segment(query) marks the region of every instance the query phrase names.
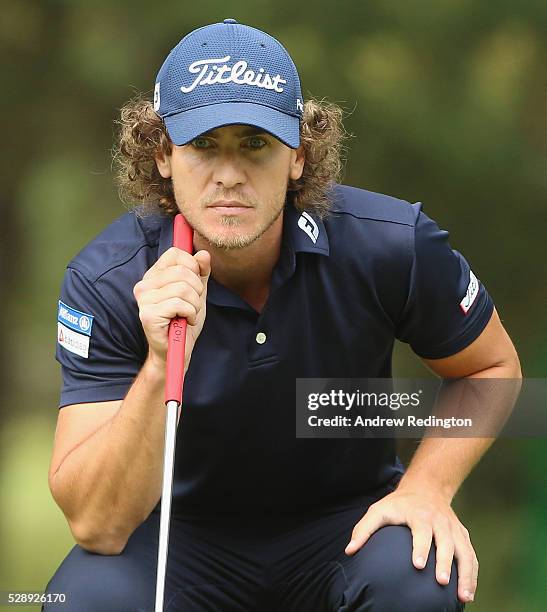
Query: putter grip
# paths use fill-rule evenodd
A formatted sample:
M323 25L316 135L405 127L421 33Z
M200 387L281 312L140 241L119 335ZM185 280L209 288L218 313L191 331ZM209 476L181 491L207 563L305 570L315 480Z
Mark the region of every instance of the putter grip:
M170 322L168 334L168 346L166 372L165 397L165 403L175 400L178 404L182 404L182 390L184 374L184 360L185 350L186 328L187 323L185 318L175 317ZM177 214L174 219L173 246L192 254L193 246L193 232L191 227L181 214Z

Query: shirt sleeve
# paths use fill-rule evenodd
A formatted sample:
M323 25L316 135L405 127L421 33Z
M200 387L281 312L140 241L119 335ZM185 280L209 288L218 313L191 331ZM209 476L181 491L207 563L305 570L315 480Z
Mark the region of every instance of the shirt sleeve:
M414 249L408 300L396 330L396 337L404 342L409 343L414 352L421 357L432 359L447 357L461 351L478 337L490 319L494 306L491 298L483 285L473 273L468 262L458 251L452 249L448 241L448 232L440 229L436 223L421 211L421 203L412 205L417 213L414 236Z
M71 404L123 399L133 382L144 361L142 342L143 333L135 303L135 315L127 314L134 296L115 295L112 290L92 283L79 271L69 267L65 273L61 289L58 309L56 359L61 364L62 384L59 407Z

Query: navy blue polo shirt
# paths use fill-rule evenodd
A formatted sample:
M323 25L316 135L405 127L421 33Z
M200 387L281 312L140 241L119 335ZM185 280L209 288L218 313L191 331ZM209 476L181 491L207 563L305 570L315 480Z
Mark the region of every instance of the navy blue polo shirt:
M211 277L208 286L206 322L194 350L185 381L183 414L177 436L173 513L180 515L228 513L292 512L350 502L396 478L403 470L391 439L296 439L295 434L295 378L300 377L389 377L395 337L409 344L423 358L441 358L457 353L478 337L492 315L494 303L461 254L449 247L448 233L422 212L422 205L343 185L334 186L332 211L325 219L285 206L281 254L273 273L270 295L261 313ZM172 242L172 219L161 214L140 217L132 210L111 224L68 264L61 291L56 356L62 367L61 405L123 399L147 356L147 346L132 288Z

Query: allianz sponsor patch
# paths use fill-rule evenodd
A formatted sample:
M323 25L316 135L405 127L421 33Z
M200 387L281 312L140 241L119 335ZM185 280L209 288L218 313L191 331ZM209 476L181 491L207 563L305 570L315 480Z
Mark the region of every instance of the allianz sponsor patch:
M479 292L479 282L477 278L470 269L470 279L465 296L460 303L460 307L466 315L473 304Z
M58 317L58 321L67 327L77 332L90 336L91 334L94 317L93 315L79 311L65 304L59 300Z
M57 335L58 343L67 350L84 358L88 358L89 350L89 346L94 317L93 315L79 311L59 301L58 308L58 333Z

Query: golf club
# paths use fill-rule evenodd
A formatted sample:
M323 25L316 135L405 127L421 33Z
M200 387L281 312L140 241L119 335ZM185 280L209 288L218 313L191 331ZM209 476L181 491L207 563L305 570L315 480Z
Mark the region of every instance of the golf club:
M177 425L177 412L182 403L186 330L186 319L177 317L170 321L168 336L168 346L166 372L165 401L167 408L166 420L160 522L157 573L156 588L155 612L163 612L165 583L168 552L170 518ZM174 219L174 234L173 245L191 254L193 246L193 230L180 213Z

